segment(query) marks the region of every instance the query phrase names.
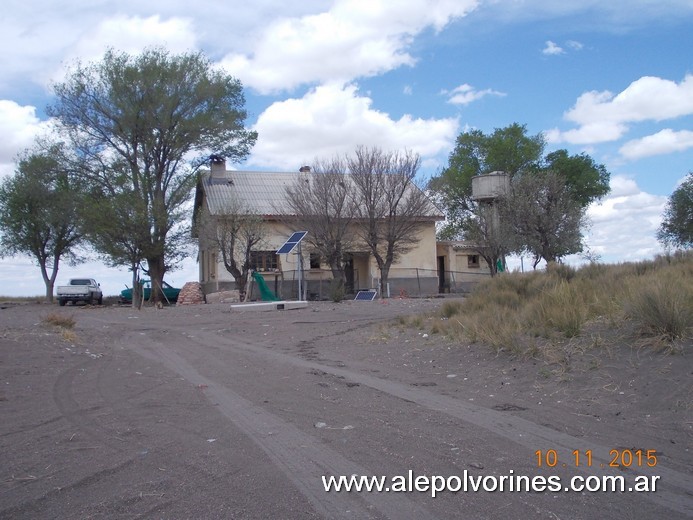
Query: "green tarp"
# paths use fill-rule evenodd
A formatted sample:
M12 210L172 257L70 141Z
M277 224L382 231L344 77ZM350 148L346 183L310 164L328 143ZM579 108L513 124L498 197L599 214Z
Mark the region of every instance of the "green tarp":
M267 285L263 276L259 272L255 271L252 275L254 280L257 284L263 301L279 301L279 298L271 291Z

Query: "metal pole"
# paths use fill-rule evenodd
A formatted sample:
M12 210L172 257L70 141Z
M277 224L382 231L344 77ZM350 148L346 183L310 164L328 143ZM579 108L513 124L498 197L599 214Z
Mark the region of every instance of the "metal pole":
M301 244L299 241L297 250L298 258L297 266L298 270L298 301L302 301L302 253Z

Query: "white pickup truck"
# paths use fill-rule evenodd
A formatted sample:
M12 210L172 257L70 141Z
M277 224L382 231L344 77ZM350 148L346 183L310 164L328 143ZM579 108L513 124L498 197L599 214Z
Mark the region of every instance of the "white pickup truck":
M65 306L69 300L75 304L81 300L88 304L97 303L101 306L103 298L100 286L94 279L80 278L74 278L69 281L68 285L58 286L57 291L57 299L60 306Z

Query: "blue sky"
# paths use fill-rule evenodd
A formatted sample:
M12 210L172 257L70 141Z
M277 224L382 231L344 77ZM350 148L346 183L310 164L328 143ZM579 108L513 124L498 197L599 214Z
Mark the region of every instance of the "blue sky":
M526 125L530 134L546 133L549 150L566 148L572 153L587 152L612 173L612 195L588 210L592 224L587 236L588 246L606 262L646 259L662 251L654 237L666 199L693 165L693 1L491 0L308 1L298 6L274 0L259 0L252 3L199 1L192 7L182 0L101 2L85 6L80 0L4 2L0 35L0 177L14 172L14 159L47 125L44 107L51 102L49 84L64 77L66 64L98 60L108 46L134 54L151 45L164 45L173 52L201 50L216 64L240 79L246 88L248 124L259 132L258 144L240 169L292 171L318 157L347 152L360 144L413 149L423 156L422 176L432 176L444 166L458 134L475 127L485 132L517 122ZM27 258L0 259L0 295L32 295L44 292L38 269ZM99 277L106 294L117 294L130 275L92 262L81 266L60 268L59 282L74 274ZM168 281L177 285L197 278L195 260L188 260L181 270L168 274Z

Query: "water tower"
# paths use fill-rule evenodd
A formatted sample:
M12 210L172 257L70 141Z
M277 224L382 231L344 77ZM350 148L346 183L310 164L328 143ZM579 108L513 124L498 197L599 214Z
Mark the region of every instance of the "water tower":
M479 203L479 210L488 209L491 215L491 226L494 236L499 224L499 218L498 209L495 203L496 199L508 193L510 189L510 175L500 171L495 171L490 173L472 177L472 198ZM499 259L497 267L498 271L502 271L505 265L505 259Z
M510 184L510 175L500 171L495 171L490 173L472 177L472 198L481 204L492 204L496 198L509 192Z

